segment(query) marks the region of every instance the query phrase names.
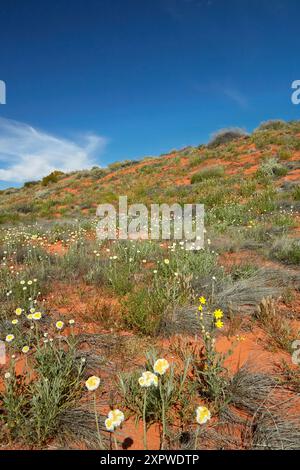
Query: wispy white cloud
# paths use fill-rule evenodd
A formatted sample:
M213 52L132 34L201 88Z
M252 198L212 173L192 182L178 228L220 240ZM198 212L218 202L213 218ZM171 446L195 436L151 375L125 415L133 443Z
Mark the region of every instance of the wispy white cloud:
M107 142L106 138L92 133L88 133L80 136L72 140L59 137L38 129L34 128L27 124L21 122L0 118L0 181L6 181L20 183L26 181L39 179L44 176L55 170L60 170L66 172L88 168L95 164L95 160L103 151Z
M248 108L248 100L247 98L242 92L235 88L231 87L224 87L222 90L225 96L232 100L234 102L240 107L245 109Z

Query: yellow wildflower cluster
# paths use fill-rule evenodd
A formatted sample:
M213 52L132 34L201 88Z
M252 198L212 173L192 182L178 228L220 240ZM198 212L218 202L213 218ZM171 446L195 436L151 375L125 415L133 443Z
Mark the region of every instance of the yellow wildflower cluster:
M213 319L213 326L219 329L223 328L224 324L222 319L224 315L223 311L220 309L216 309L213 313L212 317ZM197 310L196 315L200 320L202 324L202 333L206 333L205 328L202 322L203 318L203 312L207 302L206 298L204 296L200 296L198 300L199 300L198 311ZM198 312L200 312L200 316L199 314Z

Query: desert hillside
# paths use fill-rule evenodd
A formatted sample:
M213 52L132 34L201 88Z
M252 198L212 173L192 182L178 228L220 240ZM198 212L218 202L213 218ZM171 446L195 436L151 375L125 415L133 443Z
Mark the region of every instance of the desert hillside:
M300 122L285 123L280 121L262 124L252 135L244 136L226 134L215 137L209 145L202 145L172 151L158 157L149 157L136 161L129 160L112 164L105 168L94 167L91 171L81 171L68 174L54 173L37 182L26 182L22 189L9 188L0 192L0 222L25 222L39 219L93 216L97 205L104 202L117 202L119 195L127 195L130 202L154 203L165 202L202 202L223 224L231 225L232 217L244 225L265 212L271 212L278 207L299 209L300 149Z

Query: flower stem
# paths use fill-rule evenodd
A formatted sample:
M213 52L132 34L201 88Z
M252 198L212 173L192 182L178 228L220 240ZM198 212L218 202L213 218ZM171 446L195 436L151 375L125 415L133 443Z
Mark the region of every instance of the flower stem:
M144 449L147 450L147 431L146 414L146 404L147 396L147 392L145 389L144 394L143 412L143 435Z
M117 441L115 434L116 433L113 434L114 440L115 449L118 450L118 446Z
M160 384L159 386L161 399L162 401L162 435L161 446L161 450L165 449L164 448L165 439L166 431L165 411L165 406L164 395L162 389L162 380L160 380Z
M198 440L199 430L199 426L197 426L197 429L195 439L195 449L193 450L197 450L198 446Z
M94 405L95 419L97 432L98 438L100 449L104 449L102 440L99 427L98 417L96 403L96 393L94 393Z

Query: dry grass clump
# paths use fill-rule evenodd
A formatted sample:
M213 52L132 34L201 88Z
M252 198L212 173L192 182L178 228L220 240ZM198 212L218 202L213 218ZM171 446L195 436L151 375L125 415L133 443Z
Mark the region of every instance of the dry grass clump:
M300 446L300 419L299 415L287 416L285 412L287 411L284 405L281 414L276 413L273 409L269 410L265 409L259 412L252 424L251 428L252 432L251 441L251 448L255 450L299 450Z
M292 343L294 339L296 339L293 335L292 329L289 323L278 311L276 303L274 299L270 297L262 299L257 309L256 316L257 319L260 323L267 333L273 345L290 353L292 352Z
M228 308L228 305L237 310L242 307L244 312L253 312L256 306L260 303L263 298L272 297L279 298L283 291L284 287L290 284L296 286L300 285L300 275L280 269L260 268L254 275L227 286L222 290L216 293L216 302L224 308Z
M229 403L235 407L251 414L255 413L258 408L263 404L271 400L271 392L273 391L277 384L276 380L271 376L263 373L251 371L249 365L245 364L242 368L241 367L233 377L228 388Z
M99 444L95 421L95 413L91 411L86 407L75 408L69 409L62 413L59 418L59 429L58 442L61 442L64 448L67 446L74 449L78 448L78 445L83 443L88 449L99 449ZM105 417L99 414L97 415L98 425L101 431L103 440L107 448L109 447L109 437L107 433L105 433L105 427L104 423Z

